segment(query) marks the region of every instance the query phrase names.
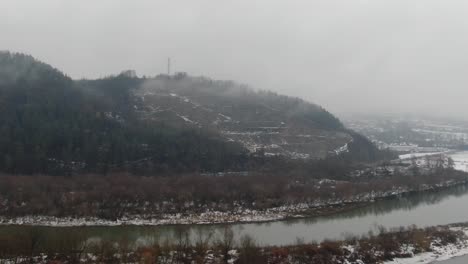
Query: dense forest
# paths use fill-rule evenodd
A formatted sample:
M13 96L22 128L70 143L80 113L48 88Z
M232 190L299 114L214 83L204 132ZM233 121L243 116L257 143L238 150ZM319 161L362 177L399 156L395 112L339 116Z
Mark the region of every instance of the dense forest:
M130 89L139 83L138 79L129 77L123 74L91 82L75 82L55 69L28 56L18 54L0 53L0 120L0 170L11 173L20 173L67 174L78 170L105 172L113 168L136 170L141 166L150 167L153 171L184 170L220 170L224 168L233 168L245 160L245 152L240 146L224 141L215 134L195 129L174 129L169 126L154 126L149 123L141 122L132 116ZM92 90L97 93L86 92ZM116 117L113 113L119 113Z
M385 157L367 139L351 131L347 131L338 119L320 107L297 99L266 92L257 92L232 82L214 81L204 78L190 78L183 74L171 76L159 76L151 79L139 78L131 71L96 80L73 80L54 68L27 55L5 52L0 52L0 156L0 171L15 174L37 174L66 175L84 173L106 173L116 171L125 171L137 174L168 174L188 172L212 172L257 170L266 166L268 157L259 149L252 151L242 144L242 139L228 139L219 132L219 127L231 129L231 137L235 136L232 131L248 130L251 122L261 116L272 122L280 122L278 115L289 120L292 125L282 130L302 131L306 129L320 130L321 136L333 133L341 140L352 138L348 151L344 156L360 161L372 161ZM166 115L162 119L148 118L149 112L141 111L148 107L138 95L150 81L165 85L161 88L179 94L191 95L215 109L230 104L219 111L228 111L239 121L213 126L203 126L198 122L194 125L181 125ZM315 147L333 143L331 138L328 142L312 145ZM269 110L273 104L277 109ZM181 105L180 112L185 111ZM294 145L301 146L300 142ZM197 111L188 109L193 113Z

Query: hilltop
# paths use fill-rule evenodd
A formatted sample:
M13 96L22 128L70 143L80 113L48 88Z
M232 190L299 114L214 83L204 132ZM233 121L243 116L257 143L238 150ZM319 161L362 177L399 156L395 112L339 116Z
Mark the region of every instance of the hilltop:
M0 170L7 173L46 174L65 174L85 172L106 173L110 171L125 171L148 174L196 172L242 171L258 167L258 158L264 159L269 157L287 159L314 160L327 158L331 156L351 156L357 160L368 161L379 159L380 155L374 146L363 137L345 128L337 118L321 107L303 100L266 91L258 91L232 81L221 81L203 77L195 77L182 73L140 79L133 71L125 71L117 75L95 80L73 80L58 70L28 55L6 52L0 52L0 119Z

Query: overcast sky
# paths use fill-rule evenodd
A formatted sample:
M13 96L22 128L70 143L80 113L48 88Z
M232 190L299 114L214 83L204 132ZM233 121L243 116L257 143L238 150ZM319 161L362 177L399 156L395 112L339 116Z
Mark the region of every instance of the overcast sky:
M185 0L152 1L84 0L74 1L56 0L26 1L20 0L0 1L0 49L28 53L60 69L73 78L93 78L120 72L125 69L135 69L139 75L154 75L165 72L167 57L172 57L174 71L185 71L193 75L203 75L218 79L229 79L248 84L255 88L272 90L313 101L336 113L370 111L410 112L431 111L462 115L468 110L468 1L432 0L371 0L367 1L347 0L298 1L290 0Z

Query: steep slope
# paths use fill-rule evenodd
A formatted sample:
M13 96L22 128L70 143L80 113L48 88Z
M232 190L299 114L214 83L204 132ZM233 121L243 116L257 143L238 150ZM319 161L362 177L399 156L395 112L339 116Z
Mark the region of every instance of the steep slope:
M318 106L299 99L262 91L257 92L245 86L228 81L216 81L201 77L191 77L184 74L178 74L174 76L160 76L145 81L140 89L136 90L135 94L141 98L141 108L137 110L145 119L161 123L171 123L180 126L200 127L216 131L223 135L227 140L241 143L252 153L261 152L267 155L283 155L294 158L322 158L340 151L346 151L346 144L352 141L351 135L347 133L339 120L322 108Z

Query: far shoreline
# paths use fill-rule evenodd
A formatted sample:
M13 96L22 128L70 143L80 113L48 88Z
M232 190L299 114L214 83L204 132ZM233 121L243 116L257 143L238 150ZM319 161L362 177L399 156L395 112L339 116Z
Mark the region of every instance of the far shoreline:
M331 216L372 205L377 202L417 194L440 191L458 186L468 185L468 179L457 182L447 182L431 186L427 186L418 190L405 190L397 192L387 191L385 195L373 197L369 196L366 200L353 201L331 202L318 205L312 205L294 204L277 208L271 208L261 211L247 209L245 214L231 214L227 212L212 211L195 215L183 216L182 213L162 215L164 217L131 216L114 220L105 219L94 217L57 217L44 215L16 217L0 216L0 226L27 226L50 227L101 227L134 226L162 226L215 225L228 225L258 223L264 223L293 220L297 220L320 217Z

